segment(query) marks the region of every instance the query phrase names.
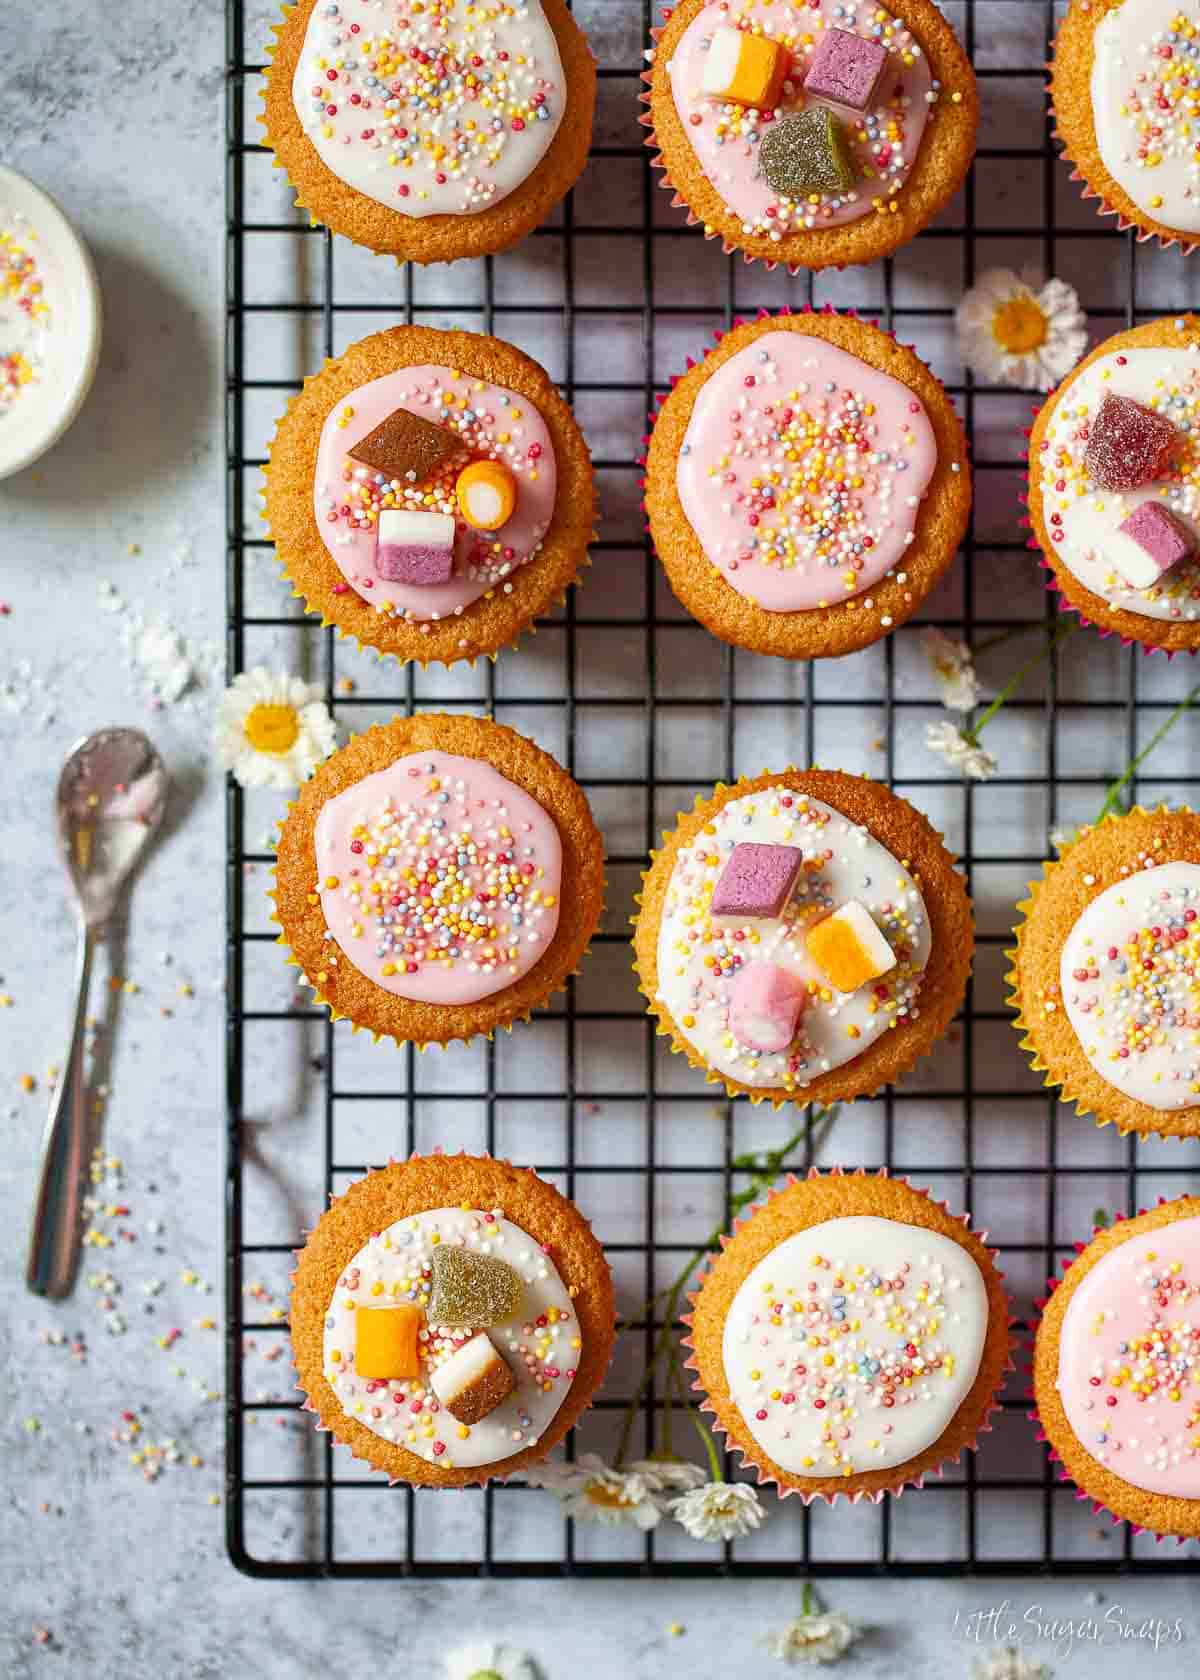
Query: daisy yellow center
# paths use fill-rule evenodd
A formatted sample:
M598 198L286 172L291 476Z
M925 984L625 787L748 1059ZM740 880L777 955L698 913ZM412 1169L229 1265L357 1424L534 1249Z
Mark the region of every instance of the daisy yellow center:
M469 1678L469 1680L503 1680L503 1678L497 1670L489 1668L475 1671Z
M1035 299L1029 296L1013 297L1001 305L993 316L991 326L993 336L1002 349L1013 355L1028 354L1040 348L1046 341L1048 334L1048 323L1045 313Z
M300 731L299 719L295 709L289 705L260 703L252 708L244 722L244 732L248 741L257 751L270 754L281 754L289 751L296 741Z
M591 1503L605 1508L618 1509L626 1507L629 1502L625 1498L621 1489L613 1489L602 1483L592 1483L585 1490L585 1496Z

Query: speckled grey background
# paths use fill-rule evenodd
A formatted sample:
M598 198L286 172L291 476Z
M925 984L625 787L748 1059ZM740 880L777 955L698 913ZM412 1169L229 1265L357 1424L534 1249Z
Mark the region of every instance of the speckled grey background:
M108 319L97 387L69 437L38 467L0 489L0 669L0 748L6 776L0 861L0 1015L0 1449L0 1673L112 1677L292 1677L367 1665L380 1674L435 1673L437 1652L471 1634L494 1631L536 1651L549 1677L768 1674L755 1634L793 1613L798 1595L788 1584L675 1586L668 1583L265 1584L239 1577L224 1558L220 1492L220 1338L197 1321L224 1315L220 1292L222 812L207 743L222 621L222 21L218 4L83 0L69 14L21 1L8 20L0 157L52 190L89 239L100 273ZM112 957L122 990L96 989L111 1057L105 1147L126 1162L129 1242L86 1257L84 1271L117 1274L127 1332L111 1336L86 1277L71 1305L47 1309L24 1294L20 1273L47 1067L62 1055L72 940L46 824L54 767L80 730L111 720L148 726L168 757L179 791L172 828L138 887L127 942ZM870 1626L847 1673L958 1676L993 1628L970 1613L1003 1604L1028 1635L1038 1619L1184 1620L1185 1646L1063 1640L1034 1646L1060 1672L1114 1677L1136 1659L1151 1676L1181 1675L1193 1661L1199 1613L1194 1584L1098 1582L1020 1580L1004 1583L830 1583L826 1597ZM302 1144L302 1065L295 1047L257 1057L253 1071L263 1151L286 1161ZM186 639L199 679L187 698L158 709L128 651L132 626L163 617ZM148 1485L114 1434L128 1410L146 1421L142 1443L175 1439L184 1458ZM639 46L640 8L623 0L591 0L587 23L628 62ZM1120 691L1114 652L1093 641L1069 655L1065 692ZM514 698L527 680L554 680L554 634L509 668ZM1015 714L992 743L1015 757L1030 749L1037 719ZM866 656L821 680L871 694L879 673ZM1011 796L975 812L980 821L1045 824ZM264 1423L266 1457L307 1453L307 1438ZM297 1520L272 1512L261 1540L266 1550L294 1547ZM1163 307L1179 307L1181 270L1167 258L1156 273ZM1076 740L1098 768L1120 767L1121 742ZM865 1108L839 1147L870 1156L872 1116ZM901 274L918 296L955 284L922 271L923 256ZM591 668L617 683L626 649L595 648ZM1000 580L1011 613L1028 612L1037 592ZM1087 254L1064 241L1059 268L1082 282ZM982 1211L1016 1241L1023 1214L1003 1206ZM632 1149L637 1121L614 1113L607 1136ZM616 176L582 189L622 213ZM690 639L679 668L707 671L704 639ZM918 1495L913 1544L939 1545ZM941 1147L935 1105L911 1150ZM257 1365L263 1393L283 1392L285 1367ZM1183 676L1157 671L1150 680L1160 697L1183 692ZM1191 744L1180 738L1162 768L1193 769ZM279 1212L278 1186L266 1179L257 1209L266 1219ZM1001 37L1021 8L1010 2L987 10ZM110 579L125 609L101 611L97 580ZM254 839L278 811L265 800L253 805ZM267 283L275 296L293 273L286 252ZM989 914L1001 918L1012 883L996 881ZM1001 217L1024 189L1012 179L997 194ZM906 643L902 681L921 684L920 666ZM1087 1131L1078 1159L1109 1159ZM688 280L701 291L712 279L703 255ZM693 755L705 742L701 723L678 747ZM80 1365L68 1345L81 1328L90 1352ZM957 791L950 786L941 815L954 831ZM613 109L603 117L611 138L631 114ZM154 1340L175 1325L185 1333L169 1352ZM993 138L1021 113L991 113ZM768 751L759 737L743 748L755 766ZM843 746L871 767L866 738ZM252 651L295 656L288 639ZM453 1140L470 1141L473 1118L462 1116ZM277 999L284 984L273 970L261 983ZM933 326L927 354L949 355ZM292 1226L312 1210L302 1189ZM18 1089L24 1072L39 1080L32 1096ZM623 518L629 489L610 487ZM603 419L595 414L588 430L603 445ZM1080 1531L1087 1556L1105 1546ZM938 605L957 611L953 583ZM620 1210L591 1208L600 1225Z

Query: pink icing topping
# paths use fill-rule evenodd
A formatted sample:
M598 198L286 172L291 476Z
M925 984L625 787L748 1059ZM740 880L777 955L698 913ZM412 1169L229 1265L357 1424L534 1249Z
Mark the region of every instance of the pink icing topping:
M677 486L683 509L706 554L736 591L772 612L811 610L860 594L889 573L913 540L918 507L938 460L936 438L922 404L908 387L815 335L781 331L764 335L743 348L705 381L696 400L678 462Z
M1072 1295L1063 1318L1057 1387L1071 1428L1090 1455L1128 1483L1147 1491L1191 1499L1200 1498L1200 1218L1190 1218L1147 1230L1106 1254L1088 1271Z
M506 579L537 552L553 517L556 489L556 463L552 441L542 416L527 398L441 366L419 364L369 382L338 403L327 417L320 436L314 486L314 514L325 545L354 592L382 613L432 622L458 613ZM517 503L512 517L497 533L479 533L457 519L454 574L447 584L418 586L382 579L376 575L376 520L379 506L407 507L457 516L452 473L447 480L391 491L373 471L349 459L349 450L399 407L455 429L475 456L502 459L517 476Z
M847 222L871 214L878 202L883 210L911 172L934 97L931 73L919 45L905 26L870 3L854 4L852 0L822 0L806 7L801 20L791 5L767 9L750 0L720 0L701 11L681 37L668 67L675 105L702 170L749 233L780 238L784 233ZM890 49L890 64L883 74L873 108L856 117L839 106L830 105L841 123L856 172L856 183L841 196L799 203L781 201L758 171L757 149L762 129L779 115L805 107L801 85L814 47L829 26L859 33ZM702 90L705 58L715 29L744 22L758 32L782 41L792 54L791 73L776 113L711 100Z
M558 924L562 845L554 821L535 800L482 761L436 752L404 756L325 802L314 830L318 888L328 932L352 964L382 989L413 1000L446 1004L473 1003L511 985L533 967L548 947Z

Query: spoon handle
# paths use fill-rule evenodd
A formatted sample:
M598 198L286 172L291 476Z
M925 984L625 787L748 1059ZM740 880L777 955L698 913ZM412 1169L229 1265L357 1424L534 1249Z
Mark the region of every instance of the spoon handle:
M28 1288L37 1295L61 1298L69 1294L73 1282L79 1234L79 1219L88 1131L85 1068L85 1032L90 978L97 937L96 930L81 922L78 949L76 1002L69 1050L52 1101L42 1141L40 1179L34 1212L26 1275Z

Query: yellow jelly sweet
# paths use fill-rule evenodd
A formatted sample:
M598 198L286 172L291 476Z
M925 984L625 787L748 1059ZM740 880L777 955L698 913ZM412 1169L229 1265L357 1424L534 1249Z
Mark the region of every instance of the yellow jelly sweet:
M381 1307L360 1306L354 1315L356 1327L355 1370L359 1377L380 1380L411 1380L421 1376L422 1368L418 1350L418 1335L424 1324L425 1315L419 1307L407 1302Z
M879 976L895 965L895 954L865 907L851 900L833 914L812 926L804 936L808 953L830 985L844 993L850 993Z

